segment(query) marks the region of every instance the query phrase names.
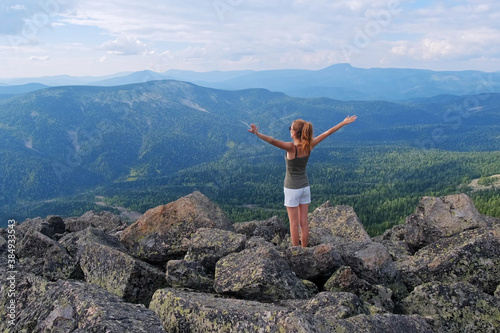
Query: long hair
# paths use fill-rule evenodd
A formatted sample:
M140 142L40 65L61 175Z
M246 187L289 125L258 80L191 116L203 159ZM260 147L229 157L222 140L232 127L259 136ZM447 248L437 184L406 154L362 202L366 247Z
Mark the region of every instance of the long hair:
M303 152L309 154L312 149L311 144L313 137L313 128L312 123L305 121L301 119L297 119L292 123L292 128L296 133L296 137L301 140L300 147Z

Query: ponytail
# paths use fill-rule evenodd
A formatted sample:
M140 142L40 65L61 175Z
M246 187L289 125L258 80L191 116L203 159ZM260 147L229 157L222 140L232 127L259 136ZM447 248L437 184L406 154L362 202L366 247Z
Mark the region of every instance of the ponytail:
M309 154L312 149L311 145L313 137L313 128L312 123L305 121L301 119L299 119L293 122L293 129L296 131L298 138L299 136L301 141L300 146L301 150L306 153Z

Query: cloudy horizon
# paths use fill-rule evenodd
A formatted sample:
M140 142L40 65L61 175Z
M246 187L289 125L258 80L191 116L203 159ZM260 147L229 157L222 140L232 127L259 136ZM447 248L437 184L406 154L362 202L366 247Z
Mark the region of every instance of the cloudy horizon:
M82 76L102 76L122 72L148 70L163 72L172 69L191 70L201 72L211 71L290 69L321 69L337 63L348 63L359 68L413 68L443 71L476 70L491 72L500 70L500 3L489 0L438 1L356 0L337 2L295 0L291 1L208 0L204 2L188 0L178 4L163 0L130 0L126 2L115 0L6 0L0 7L0 78L7 78L63 75Z

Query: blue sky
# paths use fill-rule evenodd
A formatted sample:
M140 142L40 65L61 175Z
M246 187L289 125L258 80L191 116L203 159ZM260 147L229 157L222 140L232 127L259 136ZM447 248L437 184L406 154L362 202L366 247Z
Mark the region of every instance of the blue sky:
M325 0L196 0L173 1L162 0L3 0L0 6L0 78L51 76L65 74L76 76L100 76L127 71L150 70L162 72L172 69L203 71L219 70L320 69L336 63L347 63L364 68L379 67L416 68L436 70L480 70L489 72L500 70L500 2L493 0L424 1L372 0L329 1Z

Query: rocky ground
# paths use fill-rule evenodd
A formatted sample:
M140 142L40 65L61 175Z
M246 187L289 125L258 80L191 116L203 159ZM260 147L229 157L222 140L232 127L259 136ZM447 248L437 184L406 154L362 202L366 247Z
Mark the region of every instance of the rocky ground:
M78 218L62 219L56 216L32 219L0 231L1 296L0 301L0 331L5 332L332 332L500 332L500 220L480 215L469 198L463 194L439 198L425 197L404 225L398 226L373 239L368 236L351 207L323 205L310 214L310 248L291 247L287 227L277 218L233 224L216 205L198 191L174 202L151 209L129 227L113 214L89 212Z

